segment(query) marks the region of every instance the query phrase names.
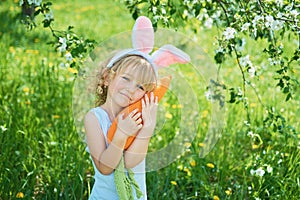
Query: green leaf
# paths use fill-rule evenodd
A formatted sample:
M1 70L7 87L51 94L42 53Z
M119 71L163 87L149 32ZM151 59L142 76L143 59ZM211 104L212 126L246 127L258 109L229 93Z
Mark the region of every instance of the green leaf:
M292 99L292 94L290 93L289 92L285 100L286 101L290 101L288 100Z
M225 58L225 54L221 52L218 52L215 56L214 58L217 64L221 64L223 62Z

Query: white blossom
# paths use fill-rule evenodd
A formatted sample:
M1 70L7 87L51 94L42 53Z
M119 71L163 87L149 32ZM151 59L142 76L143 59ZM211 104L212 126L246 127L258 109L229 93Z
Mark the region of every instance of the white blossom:
M72 61L73 59L72 54L69 52L65 54L65 57L67 61Z
M19 6L22 6L24 3L24 1L22 0L19 1Z
M233 39L234 38L236 33L237 33L235 29L230 27L227 27L223 33L223 37L224 36L226 40Z
M247 134L247 136L252 137L254 137L254 135L252 131L249 131Z
M1 125L0 128L2 131L3 132L7 130L7 128L5 126Z
M265 172L261 167L259 168L255 171L255 173L256 175L262 177L265 173Z
M211 90L209 90L204 93L206 94L204 94L207 100L214 100L212 99L213 93Z
M212 29L213 19L211 18L210 18L206 19L206 21L204 23L204 25L205 27L210 29L211 27Z
M50 12L44 14L45 20L49 20L48 21L52 19L54 19L52 10L50 10Z
M274 20L273 16L269 15L268 14L265 18L266 22L265 23L266 27L271 27L274 21Z
M264 17L259 15L256 15L252 21L253 28L254 27L256 27L257 23L261 21L263 21Z
M283 6L283 2L284 4L283 0L275 0L276 4L280 7Z
M245 56L240 58L239 61L240 65L243 67L249 66L252 67L252 62L250 60L250 56L248 55Z
M236 48L238 51L243 51L244 49L244 45L245 47L246 42L245 38L242 38L242 43L237 45Z
M217 11L213 13L212 18L217 19L219 19L221 15L222 11L221 13L221 10L217 10Z
M224 51L224 47L223 49L220 45L218 48L218 49L215 50L216 53L220 53L218 52L223 53Z
M248 30L248 28L249 28L251 24L247 22L248 23L243 24L242 29L241 27L241 32Z
M66 38L59 37L59 43L61 43L61 46L58 47L58 50L61 52L65 52L67 47L66 41L67 42Z
M296 18L299 14L297 11L298 10L292 10L290 13L292 16Z
M275 20L274 20L271 26L271 30L275 30L273 31L279 30L283 27L284 23L283 21Z
M166 11L164 7L161 7L161 12L164 16L166 13Z
M270 165L267 165L267 171L268 173L272 173L273 169Z
M157 22L160 18L160 16L157 16L157 15L153 17L154 22Z
M59 42L62 44L66 44L66 38L59 37Z
M154 15L157 13L157 7L152 7L152 11Z
M251 66L248 70L248 72L251 78L252 78L255 76L256 68L252 66L252 68Z

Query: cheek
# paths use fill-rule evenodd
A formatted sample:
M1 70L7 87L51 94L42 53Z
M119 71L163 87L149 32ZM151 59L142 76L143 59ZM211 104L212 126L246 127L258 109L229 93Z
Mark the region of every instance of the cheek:
M135 95L134 96L134 100L136 101L142 98L143 96L144 98L145 92L143 91L136 91Z
M114 80L110 83L109 87L111 91L116 91L120 89L121 87L122 89L122 85L123 85L121 81L119 80Z

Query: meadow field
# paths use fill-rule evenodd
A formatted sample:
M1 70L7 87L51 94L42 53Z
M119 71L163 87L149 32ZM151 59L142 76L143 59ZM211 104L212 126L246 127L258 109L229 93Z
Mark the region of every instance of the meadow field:
M154 152L169 144L178 135L187 135L173 147L184 151L166 166L147 172L147 182L148 200L171 199L287 199L291 200L300 198L300 98L299 88L295 90L294 98L286 103L285 96L276 85L273 72L277 70L269 67L261 67L260 75L251 80L255 87L246 86L249 104L248 113L242 103L229 103L230 91L224 90L225 104L221 111L222 115L222 130L218 132L212 144L205 140L214 116L211 102L205 98L206 87L204 79L188 68L173 66L174 71L183 74L193 94L187 92L186 88L176 85L176 79L172 82L175 93L169 92L160 104L160 116L158 124L160 131L153 136L149 151ZM61 65L66 60L48 44L53 38L49 29L44 29L41 24L41 19L37 19L38 27L28 31L20 21L21 9L17 1L1 0L0 5L0 83L0 200L15 199L88 199L93 183L93 168L88 154L85 150L86 145L82 140L82 131L76 127L73 110L74 88L77 78L73 70ZM118 1L103 0L99 1L93 0L84 1L74 0L59 1L53 0L52 10L55 18L54 27L58 30L64 30L70 25L74 26L74 30L78 35L95 40L100 43L117 34L131 30L134 21L125 6ZM197 35L187 29L180 29L179 31L188 38L195 38L205 54L213 60L214 50L213 44L217 30L213 29L200 31ZM229 88L243 85L241 75L233 57L227 60L220 71L221 79ZM260 40L256 42L247 39L246 51L253 55L254 65L267 66L267 58L261 53L266 43ZM185 104L179 97L185 100L194 95L196 96L195 105ZM299 64L295 66L294 74L300 82L300 69ZM293 39L285 39L285 46L296 45ZM186 112L190 112L187 119L182 117ZM182 126L182 121L188 122Z

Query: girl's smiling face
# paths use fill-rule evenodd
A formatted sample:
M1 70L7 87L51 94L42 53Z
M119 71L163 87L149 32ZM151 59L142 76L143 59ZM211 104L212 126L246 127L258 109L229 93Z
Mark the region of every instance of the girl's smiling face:
M145 94L146 92L144 87L143 84L138 81L138 75L139 74L130 72L130 70L127 70L123 73L117 74L111 82L108 89L108 97L110 97L112 101L119 105L121 107L125 107L137 101L142 98Z
M129 56L115 63L111 70L112 70L110 78L106 79L107 85L108 87L106 100L105 104L111 104L107 106L113 106L115 111L116 107L121 109L131 104L136 102L144 96L146 92L152 91L155 87L156 83L156 76L152 66L143 58L139 56Z

